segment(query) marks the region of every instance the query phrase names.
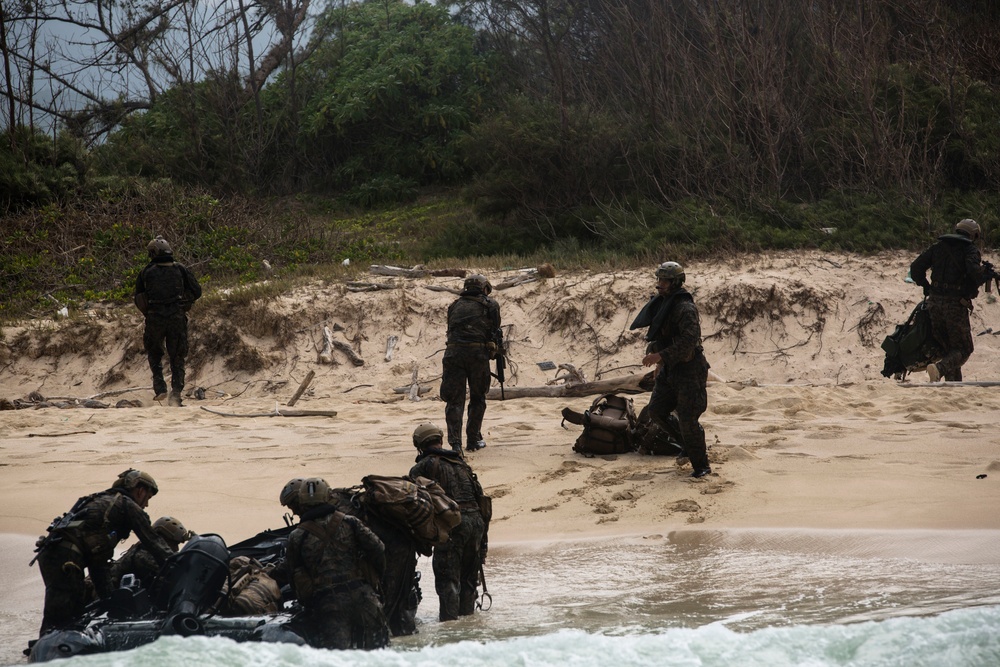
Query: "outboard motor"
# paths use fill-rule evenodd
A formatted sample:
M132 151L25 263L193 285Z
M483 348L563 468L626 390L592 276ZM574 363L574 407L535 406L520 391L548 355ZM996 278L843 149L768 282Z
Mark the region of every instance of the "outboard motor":
M176 554L169 559L161 572L161 579L156 604L157 608L165 610L167 614L161 626L161 633L187 636L204 633L203 625L198 616L206 608L218 600L229 573L229 552L223 539L219 535L209 534L194 537Z
M99 633L88 630L52 630L30 645L29 662L35 663L44 662L56 659L101 652L104 648L103 638Z

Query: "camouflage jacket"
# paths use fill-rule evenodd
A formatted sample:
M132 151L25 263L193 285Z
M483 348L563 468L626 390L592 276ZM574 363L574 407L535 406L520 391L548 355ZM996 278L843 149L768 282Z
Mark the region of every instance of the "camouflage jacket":
M463 294L449 306L447 317L447 344L485 344L492 341L496 330L500 328L501 322L499 306L495 300L483 294Z
M202 294L201 286L191 271L181 263L160 261L150 263L142 270L137 278L134 294L135 305L146 315L167 316L174 315L188 309Z
M289 536L286 557L292 585L299 600L307 606L341 587L370 579L366 570L366 565L375 570L375 576L380 578L385 568L385 551L383 543L358 518L344 515L329 504L305 512L302 521Z
M918 285L925 288L932 294L972 299L978 295L978 287L983 284L985 278L979 249L972 240L958 234L947 234L939 237L939 241L919 255L910 266L911 279ZM931 273L929 283L926 276L928 269Z

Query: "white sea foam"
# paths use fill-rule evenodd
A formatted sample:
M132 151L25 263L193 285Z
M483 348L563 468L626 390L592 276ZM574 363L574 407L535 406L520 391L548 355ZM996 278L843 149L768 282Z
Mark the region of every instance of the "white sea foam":
M735 667L993 667L1000 664L1000 606L954 610L930 617L909 617L843 625L769 627L745 633L732 631L720 622L697 628L672 628L657 632L626 636L587 633L579 630L562 630L545 635L484 642L464 641L409 650L397 647L373 652L320 650L304 647L250 643L240 644L224 639L166 637L132 651L75 658L65 663L66 667L121 667L139 665L146 667L185 667L196 664L210 667L436 667L453 665L464 667Z

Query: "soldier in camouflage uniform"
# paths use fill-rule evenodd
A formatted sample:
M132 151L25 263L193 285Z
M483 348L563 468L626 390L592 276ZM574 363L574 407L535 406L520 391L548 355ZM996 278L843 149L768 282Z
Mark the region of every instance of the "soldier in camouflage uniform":
M387 646L389 634L381 603L373 586L385 569L384 545L358 518L340 513L330 502L330 488L324 480L317 478L296 478L287 483L280 495L280 502L302 519L289 536L286 553L287 567L296 596L303 607L309 645L321 648L342 649L354 648L373 649Z
M430 547L424 547L414 539L410 532L383 518L369 506L368 494L358 494L356 489L338 488L331 492L331 502L340 511L359 518L382 542L385 548L386 566L380 581L380 590L383 608L392 636L410 635L416 633L416 613L421 597L417 568L418 552L428 556L432 554Z
M83 614L87 598L84 570L88 570L98 596L106 600L113 592L110 563L116 545L133 531L160 565L173 553L161 537L154 532L145 510L150 498L158 492L157 484L148 473L130 469L121 474L110 489L79 499L69 512L53 522L47 535L40 538L36 546L37 559L46 590L40 636L51 630L73 623Z
M980 234L979 224L971 219L964 219L956 224L954 233L940 236L937 242L918 256L910 266L911 279L925 290L932 333L943 354L940 361L928 365L927 370L930 380L935 383L943 377L948 381L962 381L962 367L974 350L970 319L973 299L978 295L978 289L988 278L983 266L980 252L976 244ZM929 269L931 273L930 282L925 275Z
M649 343L642 362L644 366L656 365L655 383L648 406L649 415L662 428L669 432L672 426L669 417L675 410L683 448L693 467L692 477L699 478L711 473L703 427L699 423L699 417L707 408L707 378L709 365L703 354L699 314L692 297L683 287L686 274L677 262L664 262L656 271L657 293L630 328L649 327L646 339Z
M418 426L413 435L413 444L419 451L415 464L409 472L411 479L420 476L436 481L459 506L461 513L461 522L451 530L448 541L443 545L434 547L432 563L435 580L435 588L439 598L439 620L444 621L453 620L461 616L474 614L479 575L487 553L488 527L480 511L479 499L484 493L474 472L460 454L443 448L443 431L430 423Z
M163 374L162 360L165 345L171 368L171 390L167 403L178 408L181 404L181 395L185 382L185 359L188 351L187 312L202 293L200 285L191 271L183 265L174 261L171 248L163 238L158 236L146 246L151 262L140 272L135 285L134 302L145 317L143 342L153 379L153 390L157 401L167 397L167 387Z
M135 576L143 587L149 589L160 571L161 563L157 561L150 549L142 541L131 546L111 567L111 577L113 586L117 589L123 576L130 573ZM180 545L192 538L196 534L186 529L176 518L165 516L156 520L152 525L153 531L163 539L173 553L178 552Z
M481 428L486 409L486 397L490 384L490 362L500 351L495 341L501 322L499 304L489 296L493 288L484 275L474 274L466 278L461 296L449 306L447 317L447 341L443 361L443 372L439 395L446 404L447 437L449 446L456 451L462 451L462 426L467 386L469 395L468 416L466 427L466 447L470 452L486 447Z

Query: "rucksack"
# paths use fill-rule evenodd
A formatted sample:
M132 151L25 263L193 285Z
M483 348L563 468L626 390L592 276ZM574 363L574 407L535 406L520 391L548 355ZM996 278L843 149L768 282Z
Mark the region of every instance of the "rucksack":
M595 399L590 408L581 414L567 407L562 410L563 420L583 426L584 430L573 445L573 450L587 456L614 454L634 451L632 432L636 424L636 418L632 399L619 396L615 394L606 394Z
M392 477L369 475L361 480L366 493L366 504L372 511L388 521L408 531L415 540L437 547L447 542L451 529L461 522L461 513L458 504L448 496L438 483L427 478Z
M903 380L909 372L922 369L942 355L932 335L930 316L925 301L920 301L903 324L897 325L893 333L885 338L881 346L885 353L884 367L881 373L886 377L894 377L898 380Z
M682 438L678 421L676 414L672 412L667 418L666 426L664 427L653 421L647 404L640 412L637 419L637 424L633 432L633 440L640 454L679 456L683 454Z

